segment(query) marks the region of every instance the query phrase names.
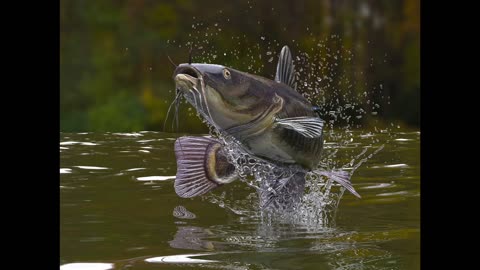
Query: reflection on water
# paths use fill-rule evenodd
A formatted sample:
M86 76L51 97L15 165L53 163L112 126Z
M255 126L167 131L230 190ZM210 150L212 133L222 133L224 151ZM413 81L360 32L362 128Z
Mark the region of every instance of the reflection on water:
M350 143L341 145L327 140L326 154L335 166L351 168L381 145L385 148L364 162L355 172L352 178L353 186L361 194L362 200L348 193L344 193L338 207L334 207L328 225L318 214L318 205L305 204L294 220L268 220L258 210L258 197L255 189L239 181L222 187L212 193L193 199L181 199L174 193L173 184L176 167L173 145L176 135L153 132L109 133L61 134L60 151L61 254L60 261L61 269L94 269L107 266L113 269L158 269L168 265L168 269L419 269L419 182L419 132L403 132L392 135L354 132ZM306 194L319 195L310 189L317 188L307 182Z

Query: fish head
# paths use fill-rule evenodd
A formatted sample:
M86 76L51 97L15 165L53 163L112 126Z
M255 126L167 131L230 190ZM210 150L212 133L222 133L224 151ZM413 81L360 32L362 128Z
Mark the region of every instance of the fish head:
M275 96L272 86L275 82L253 75L220 65L212 64L195 64L180 64L176 69L174 73L174 79L177 91L180 91L183 95L209 123L218 129L223 130L250 122L254 118L261 114L267 108L273 103L279 103L279 98Z

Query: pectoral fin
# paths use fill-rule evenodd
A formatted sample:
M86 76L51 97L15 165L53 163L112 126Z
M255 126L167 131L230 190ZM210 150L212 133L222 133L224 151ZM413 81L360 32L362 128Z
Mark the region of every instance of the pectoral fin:
M175 143L175 151L177 163L177 173L174 185L175 191L180 197L187 198L202 195L218 187L223 184L229 183L237 178L234 166L229 163L223 151L222 146L219 141L211 138L201 137L179 137Z
M356 192L351 183L350 178L351 176L349 172L345 171L332 171L326 172L328 171L323 171L318 174L323 175L329 178L338 183L344 187L350 192L354 195L359 198L361 198L361 196Z
M291 129L301 134L306 137L310 138L314 138L321 137L324 124L323 120L317 117L295 117L293 118L277 119L275 123L284 127L284 128Z

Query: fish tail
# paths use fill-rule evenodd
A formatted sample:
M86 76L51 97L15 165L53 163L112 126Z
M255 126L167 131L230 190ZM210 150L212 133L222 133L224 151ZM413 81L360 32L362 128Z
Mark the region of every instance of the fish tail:
M231 182L237 179L237 175L234 164L229 163L221 143L216 139L204 137L195 137L185 136L177 139L175 143L175 150L177 166L177 172L174 185L175 191L180 197L187 198L202 195L220 186Z

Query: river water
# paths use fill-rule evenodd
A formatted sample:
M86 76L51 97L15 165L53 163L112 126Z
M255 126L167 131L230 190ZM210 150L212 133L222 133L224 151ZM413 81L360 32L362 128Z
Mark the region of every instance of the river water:
M241 180L222 187L210 194L191 199L179 198L172 187L177 169L173 148L176 138L185 135L156 132L120 133L60 133L60 269L276 269L420 269L420 132L409 131L384 134L357 130L351 134L350 156L339 153L333 156L337 164L348 164L351 157L367 149L365 157L383 144L383 149L363 162L354 173L352 179L353 186L362 195L361 200L345 191L331 223L320 226L318 222L306 222L295 224L267 222L257 215L256 191ZM337 146L327 140L327 151L333 152ZM359 156L355 165L363 158Z

